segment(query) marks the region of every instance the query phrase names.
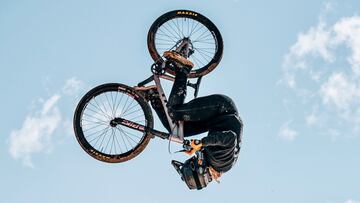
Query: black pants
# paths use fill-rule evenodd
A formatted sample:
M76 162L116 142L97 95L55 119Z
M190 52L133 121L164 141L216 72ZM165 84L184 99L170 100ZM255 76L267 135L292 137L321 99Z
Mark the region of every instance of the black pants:
M184 136L186 137L206 132L213 133L225 132L231 130L237 135L237 143L241 142L242 124L241 120L238 115L238 112L234 103L228 96L217 94L193 99L187 103L184 103L187 87L187 74L183 72L177 71L175 79L168 102L169 113L171 118L177 121L180 120L184 121ZM171 131L167 119L159 99L151 102L161 121L170 133Z

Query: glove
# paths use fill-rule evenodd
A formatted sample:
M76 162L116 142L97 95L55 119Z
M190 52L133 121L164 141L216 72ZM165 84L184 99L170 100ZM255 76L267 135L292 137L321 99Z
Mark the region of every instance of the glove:
M185 151L185 153L191 156L191 155L202 148L202 144L200 140L191 140L190 144L190 148L191 147L189 151Z

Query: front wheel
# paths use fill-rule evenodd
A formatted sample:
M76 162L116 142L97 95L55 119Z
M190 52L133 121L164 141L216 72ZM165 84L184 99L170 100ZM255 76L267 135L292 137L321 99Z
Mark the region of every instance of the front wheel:
M101 161L112 163L124 162L133 158L143 151L149 142L151 135L147 132L141 132L119 125L114 125L110 122L118 117L120 117L153 129L153 119L150 107L142 96L141 96L132 88L122 84L110 83L98 86L89 91L80 101L75 111L73 123L75 133L77 140L83 149L92 157Z

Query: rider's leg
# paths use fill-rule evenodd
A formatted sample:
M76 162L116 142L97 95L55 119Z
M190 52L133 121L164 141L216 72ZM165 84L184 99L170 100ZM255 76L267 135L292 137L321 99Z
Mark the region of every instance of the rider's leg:
M176 74L174 84L171 91L168 102L169 113L171 117L175 120L194 121L198 121L207 120L215 116L226 114L230 114L234 113L237 114L237 110L233 101L229 97L222 95L214 95L203 97L197 98L185 104L184 105L184 101L186 96L187 88L187 75L190 70L185 67L175 67Z
M233 114L226 114L228 115L223 115L217 116L207 120L197 122L189 121L188 122L184 122L184 135L185 137L195 135L209 131L209 135L210 134L214 132L230 131L234 132L237 136L238 143L239 142L241 142L241 137L243 125L241 120L237 115Z
M187 77L188 71L184 69L176 69L176 74L175 79L169 98L167 105L169 109L170 115L171 117L172 115L172 113L175 109L183 104L186 96L187 88Z
M224 95L215 94L209 96L201 97L194 99L187 103L175 106L171 108L172 112L172 115L175 120L194 121L204 121L209 120L218 116L232 114L238 115L236 107L233 101L228 97Z

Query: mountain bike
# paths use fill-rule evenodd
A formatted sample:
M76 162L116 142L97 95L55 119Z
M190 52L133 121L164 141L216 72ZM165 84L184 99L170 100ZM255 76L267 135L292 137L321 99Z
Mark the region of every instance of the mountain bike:
M100 85L92 89L84 95L78 104L74 113L73 124L75 135L83 150L92 157L98 160L111 163L118 163L132 159L142 152L152 138L157 137L178 143L183 144L185 150L189 150L189 141L184 139L183 129L184 121L173 121L168 113L167 98L161 84L161 80L175 81L174 66L161 55L166 51L173 51L180 54L193 62L194 66L187 77L197 79L197 83L186 83L191 87L195 89L193 97L197 96L202 77L216 68L222 57L223 49L223 42L222 37L218 29L209 19L197 12L186 10L174 10L164 14L154 21L149 30L147 38L148 50L155 63L151 65L151 76L133 87L118 83L109 83ZM165 132L154 129L153 115L149 103L149 99L155 96L160 98L171 132ZM156 85L145 86L152 82Z

